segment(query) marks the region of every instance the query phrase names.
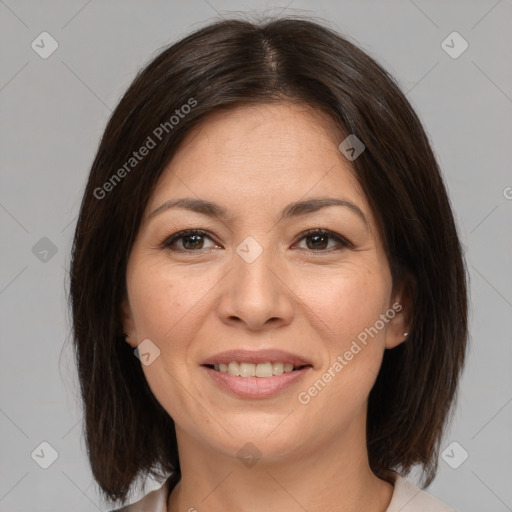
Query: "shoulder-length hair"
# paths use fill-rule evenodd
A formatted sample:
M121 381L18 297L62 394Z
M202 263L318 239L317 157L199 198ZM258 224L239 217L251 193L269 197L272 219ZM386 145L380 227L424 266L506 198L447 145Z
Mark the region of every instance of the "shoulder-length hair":
M361 49L323 24L293 16L255 22L238 19L215 21L164 49L137 75L112 114L103 135L89 175L74 236L70 274L70 297L75 351L84 410L84 431L92 473L106 498L125 501L136 476L161 477L172 472L180 479L180 468L173 420L151 393L138 360L124 338L119 306L126 295L126 264L144 212L157 180L188 132L211 112L253 104L294 101L326 112L340 133L357 135L367 149L350 164L372 207L386 251L395 287L407 279L412 307L409 340L386 352L378 376L368 399L367 442L370 467L377 476L387 479L391 469L406 475L414 465L421 465L426 487L434 479L443 429L450 416L465 355L467 332L467 273L452 211L440 171L422 124L392 77Z

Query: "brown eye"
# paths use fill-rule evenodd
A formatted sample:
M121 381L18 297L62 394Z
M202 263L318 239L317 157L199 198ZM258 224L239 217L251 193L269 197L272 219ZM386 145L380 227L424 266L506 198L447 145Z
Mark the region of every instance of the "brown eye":
M191 229L178 232L172 235L162 242L161 246L166 249L173 251L184 252L199 252L205 249L212 248L215 244L209 247L205 247L205 239L213 241L206 231L198 229ZM336 245L341 248L354 247L351 243L339 235L328 230L318 229L314 229L304 232L299 240L306 240L306 250L317 252L330 252L337 249ZM329 245L331 241L335 242L334 247Z
M322 252L330 252L330 250L325 250L329 244L329 239L334 240L337 244L342 246L343 248L352 246L351 244L339 235L327 230L315 229L313 230L309 230L302 234L301 240L306 240L306 248L313 251Z
M204 249L204 239L206 238L211 239L204 230L195 229L193 230L189 230L181 231L172 235L164 241L162 245L167 249L188 252L196 252L199 250ZM173 247L178 242L178 248Z

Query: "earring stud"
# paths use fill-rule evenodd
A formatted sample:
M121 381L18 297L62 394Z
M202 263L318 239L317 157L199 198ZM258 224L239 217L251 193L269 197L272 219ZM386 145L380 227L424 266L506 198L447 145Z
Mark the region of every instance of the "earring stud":
M407 337L409 333L408 332L404 332L403 334L406 338Z

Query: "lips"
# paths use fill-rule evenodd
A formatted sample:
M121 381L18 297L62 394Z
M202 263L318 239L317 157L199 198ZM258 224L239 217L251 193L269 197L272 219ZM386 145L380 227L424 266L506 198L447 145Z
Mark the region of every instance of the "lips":
M306 366L313 366L311 361L292 353L280 350L272 349L265 349L256 351L238 350L228 351L216 354L204 360L200 365L207 366L212 368L216 365L224 364L227 365L232 362L257 364L259 363L274 362L293 365L294 369Z
M274 397L286 389L301 382L308 373L312 371L313 367L312 363L307 359L293 353L272 349L265 349L256 351L236 350L219 353L204 360L201 365L209 379L225 392L243 399L262 399ZM233 367L240 369L239 373L231 368L227 371L227 367ZM269 372L269 365L273 371Z

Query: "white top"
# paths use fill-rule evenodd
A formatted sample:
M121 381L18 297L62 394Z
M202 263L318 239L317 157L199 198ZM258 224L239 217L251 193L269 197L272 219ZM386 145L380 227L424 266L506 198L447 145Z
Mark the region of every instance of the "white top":
M394 490L391 501L385 512L456 512L456 511L419 488L400 475L396 474L394 485ZM167 512L167 502L169 494L169 489L168 480L166 480L161 487L149 493L137 502L118 509L112 510L109 512Z

